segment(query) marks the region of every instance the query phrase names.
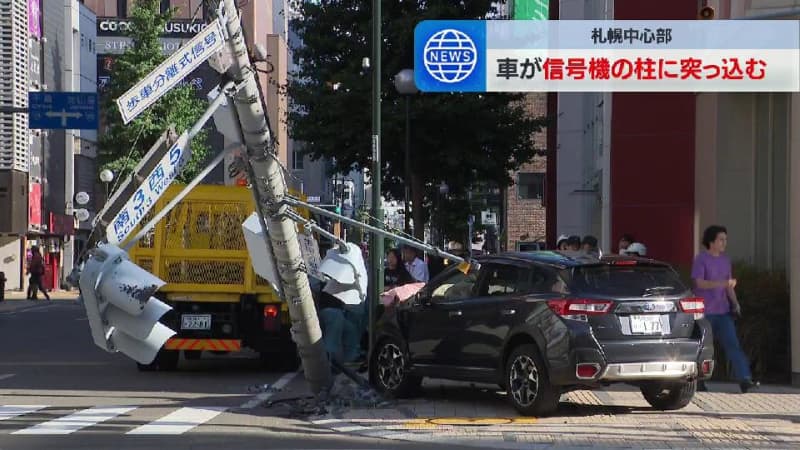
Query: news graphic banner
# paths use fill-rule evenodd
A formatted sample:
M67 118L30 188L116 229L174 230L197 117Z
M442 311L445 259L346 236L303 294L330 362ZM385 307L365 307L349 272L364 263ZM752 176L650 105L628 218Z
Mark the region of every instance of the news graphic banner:
M573 20L546 21L532 20L439 20L419 22L415 30L415 83L422 92L607 92L616 91L661 92L800 92L800 22L784 20L595 21Z

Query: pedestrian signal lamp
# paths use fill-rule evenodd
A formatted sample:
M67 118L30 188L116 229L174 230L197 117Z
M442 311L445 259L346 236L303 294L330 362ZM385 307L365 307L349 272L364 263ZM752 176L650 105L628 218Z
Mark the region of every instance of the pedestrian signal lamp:
M106 244L98 247L91 252L82 269L79 280L80 291L95 344L108 352L120 352L142 364L150 364L164 344L175 332L159 322L160 317L173 308L151 296L166 283L130 261L125 251L113 245Z
M713 7L709 6L705 6L700 9L700 10L698 14L698 18L702 20L710 20L714 19L715 15L715 11Z

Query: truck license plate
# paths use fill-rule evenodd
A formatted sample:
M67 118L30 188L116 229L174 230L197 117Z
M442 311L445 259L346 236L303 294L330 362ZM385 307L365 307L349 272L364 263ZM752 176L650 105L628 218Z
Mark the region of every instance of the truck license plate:
M630 315L631 332L635 334L663 334L663 329L660 315Z
M181 315L181 329L186 330L211 330L211 314L201 315Z

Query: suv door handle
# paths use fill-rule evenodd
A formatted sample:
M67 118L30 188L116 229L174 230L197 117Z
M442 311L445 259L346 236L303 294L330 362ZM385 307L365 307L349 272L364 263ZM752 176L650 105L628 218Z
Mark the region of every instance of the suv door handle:
M516 314L516 310L514 309L503 309L502 311L501 309L501 314L505 316L508 316Z
M455 317L462 316L462 311L458 310L459 311L453 311L449 312L449 317Z

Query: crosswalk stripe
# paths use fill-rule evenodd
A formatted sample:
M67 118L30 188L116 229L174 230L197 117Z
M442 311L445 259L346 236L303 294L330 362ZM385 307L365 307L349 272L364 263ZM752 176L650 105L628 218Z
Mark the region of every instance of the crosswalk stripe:
M74 432L114 418L135 409L135 407L95 407L79 411L67 416L59 418L17 431L11 434L20 435L63 435L70 434Z
M190 430L195 427L212 419L226 410L228 408L220 407L206 407L200 408L184 407L165 416L157 420L130 431L126 434L135 435L178 435Z
M0 421L11 419L15 417L31 413L48 407L45 405L0 405Z

